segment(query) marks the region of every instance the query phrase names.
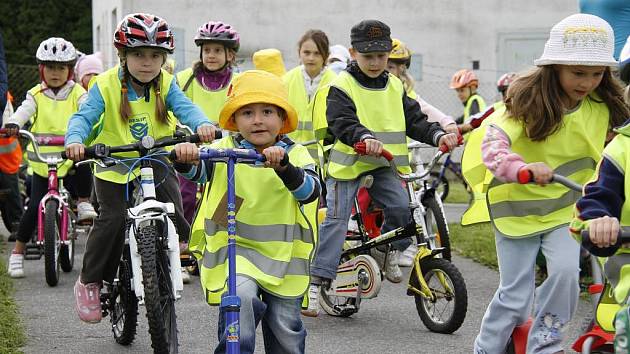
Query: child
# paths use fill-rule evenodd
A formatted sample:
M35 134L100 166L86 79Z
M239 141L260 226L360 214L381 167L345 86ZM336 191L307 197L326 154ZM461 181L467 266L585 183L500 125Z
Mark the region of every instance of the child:
M383 227L384 232L406 225L409 221L408 196L380 154L384 148L393 153L395 162L403 173L410 173L406 136L435 146L444 144L451 148L457 146L457 137L453 134L446 134L437 123L428 123L424 114L420 110L418 102L408 97L400 80L385 71L392 46L389 26L377 20L363 20L351 29L351 55L355 61L333 81L328 93L326 115L328 128L335 140L328 159L326 187L327 191L327 216L320 229L321 239L311 270L311 285L309 289L309 307L303 314L309 316L317 316L319 311L318 304L319 285L335 278L352 207L352 200L357 191L361 175L368 173L374 177L374 183L368 191L375 202L384 206L385 221ZM395 244L385 270L386 276L391 282L400 282L403 276L395 261L397 252L406 249L411 242L410 238ZM367 156L358 156L353 149L353 145L361 141L365 143Z
M312 105L314 96L318 89L327 85L336 77L335 73L324 66L328 58L329 42L325 33L320 30L308 30L298 42L298 53L301 65L289 71L283 76L283 80L289 92L289 102L295 108L298 113L298 126L296 130L288 135L293 141L300 143L310 142L315 140L315 135L313 130ZM315 161L319 161L318 144L311 144L306 147Z
M238 163L235 173L235 186L237 202L236 221L237 242L236 247L237 294L240 298L240 348L242 353L254 353L256 324L262 319L266 353L304 353L306 333L299 314L303 296L308 287L309 278L308 269L316 238L314 227L319 195L319 184L314 162L305 147L295 143L285 135L295 129L298 123L297 113L289 103L286 90L280 78L268 72L253 70L240 74L233 82L230 94L220 114L220 128L239 133L212 144L216 148L239 148L254 149L266 156L265 169ZM190 248L198 259L202 284L208 304L218 305L226 288L227 272L227 220L224 215L226 208L226 164L202 162L195 166L179 165L178 170L199 183L207 183L204 196L193 226ZM180 162L198 161L198 147L193 144L178 144L175 149ZM218 331L219 341L215 353L226 353L224 312L220 310ZM283 167L280 162L287 153L290 163Z
M85 90L72 80L74 66L77 56L74 46L63 38L54 37L43 41L39 46L36 55L39 67L41 83L29 90L22 104L5 124L11 135L17 135L19 130L27 121L32 120L31 132L36 136L61 136L65 134L70 116L78 110L85 97ZM38 224L37 219L39 203L48 191L48 166L44 163L31 161L29 163L33 171L30 199L19 225L15 247L9 259L9 273L12 278L24 277L23 266L24 254L26 246ZM91 192L92 176L89 166L76 167L76 174L67 174L72 165L72 161L67 161L59 166L58 177L64 179L64 184L69 191L76 191L78 195L78 220L83 221L96 218L96 213L88 200ZM43 153L60 153L64 147L48 147L42 146L39 150ZM29 146L27 155L32 159L33 148Z
M148 135L155 139L170 136L175 132L175 121L168 118L167 111L172 111L175 116L199 134L204 141L211 141L215 129L199 109L186 98L174 81L172 76L161 69L168 54L174 51L173 35L166 21L154 15L138 13L127 15L119 24L114 35L114 44L117 49L121 64L99 75L89 93L88 98L81 110L71 117L66 135L66 152L68 157L76 161L84 158L84 143L100 118L100 125L93 142L116 146L132 143ZM103 281L112 282L116 274L124 243L126 212L125 194L129 172L126 166L117 165L108 168L95 167L95 189L101 212L88 236L81 274L75 284L74 291L79 318L86 322L95 323L101 321L100 290ZM154 163L154 180L163 182L156 187L157 200L174 203L176 216L176 227L180 240L189 236L189 225L184 218L177 179L172 169Z
M77 80L77 82L81 84L83 88L87 91L93 78L104 71L100 52L92 54L83 56L78 59L75 68L75 73Z
M456 72L451 79L450 88L456 90L459 99L465 107L462 115L455 120L458 124L468 123L470 116L478 113L484 110L486 105L485 102L481 96L477 94L478 82L477 77L473 71L465 69L463 69Z
M590 178L601 155L609 129L622 123L630 112L623 102L621 89L611 75L611 67L618 65L613 56L613 33L610 25L594 15L577 14L565 18L552 28L542 56L534 62L538 68L521 76L511 84L506 101L506 113L489 124L482 146L483 162L494 175L487 192L488 207L494 228L500 275L500 285L486 311L474 347L475 353L493 353L504 352L513 329L527 320L533 303L533 320L527 343L527 353L554 353L562 351L563 334L578 302L579 245L569 237L568 226L572 216L573 204L580 195L558 184L549 184L553 173L563 174L581 185ZM534 266L540 249L547 260L548 277L538 289L534 289ZM536 184L517 184L517 173L522 169L529 170Z
M178 73L176 79L182 90L191 101L200 107L206 116L213 122L217 122L220 110L226 100L228 88L235 74L233 69L236 64L236 55L240 46L240 37L238 32L229 24L218 21L211 21L200 26L194 39L195 43L200 48L199 59L192 67Z
M329 47L329 54L326 65L327 64L328 68L338 75L341 71L345 70L347 66L351 60L351 56L347 48L342 45L339 44Z
M5 227L10 233L8 241L15 242L16 240L19 223L23 213L23 206L22 199L19 188L19 178L18 174L20 166L22 162L22 150L17 137L13 136L4 136L0 138L0 189L4 191L1 198L0 213ZM3 121L7 120L14 114L13 105L13 96L7 91L7 98L5 107L2 115Z

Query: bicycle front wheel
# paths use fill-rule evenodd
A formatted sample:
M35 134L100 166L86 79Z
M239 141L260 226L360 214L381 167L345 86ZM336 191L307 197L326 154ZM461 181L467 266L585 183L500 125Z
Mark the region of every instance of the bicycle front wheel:
M424 325L430 330L434 332L448 334L452 333L461 327L465 318L467 310L467 290L463 277L457 268L450 262L440 258L426 258L421 260L422 275L434 299L428 299L414 292L415 301L417 311ZM420 283L416 275L415 269L415 265L410 276L410 285L420 290Z
M49 286L56 286L59 280L60 266L59 258L60 248L58 201L51 199L46 202L44 210L44 252L45 274L46 281Z
M426 209L425 221L427 229L425 231L425 236L434 238L436 247L440 247L444 248L441 256L446 260L451 261L451 253L449 231L443 209L437 199L431 197L424 200L422 202Z
M165 242L161 233L162 228L154 224L140 227L137 236L137 243L142 263L142 271L144 291L144 298L152 344L155 353L178 353L177 327L173 292L171 283L169 259L165 248L160 246L160 242Z

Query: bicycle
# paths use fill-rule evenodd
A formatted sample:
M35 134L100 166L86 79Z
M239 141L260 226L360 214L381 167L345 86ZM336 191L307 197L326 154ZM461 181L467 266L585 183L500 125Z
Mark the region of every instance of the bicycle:
M101 298L101 304L104 316L111 314L110 320L115 340L120 344L127 345L132 343L136 333L138 305L143 304L146 308L149 331L154 352L178 353L177 325L174 301L180 298L183 287L179 249L179 238L174 225L175 209L173 204L157 201L156 196L152 162L164 163L154 158L168 155L168 152L156 150L163 147L185 142L199 143L199 136L193 135L176 134L171 138L165 138L155 141L151 136L146 136L136 143L118 146L108 146L100 143L85 149L86 160L78 163L94 163L106 168L116 164L134 161L129 168L131 175L134 167L140 163L141 197L135 198L134 205L127 209L127 226L125 238L125 247L118 270L118 276L112 284L107 284ZM122 152L139 152L139 158L119 159L110 155Z
M77 217L70 206L71 199L70 194L59 181L58 174L58 164L62 163L67 160L58 153L50 153L42 155L39 150L39 145L52 146L64 146L64 137L36 136L27 130L20 130L19 134L30 142L33 148L33 153L28 154L31 161L46 163L48 167L48 191L39 204L38 209L37 238L35 244L38 249L36 253L44 255L45 278L48 285L52 287L58 285L60 271L69 272L73 270L75 253L74 246L77 228ZM6 134L6 130L2 129L0 134Z
M446 153L439 149L423 174L412 173L407 175L399 173L390 152L384 150L381 156L388 160L390 167L396 176L404 182L410 199L410 210L413 220L408 225L387 232L375 238L370 239L361 223L356 233L347 236L347 240L358 243L346 248L342 253L337 271L337 278L330 282L325 282L320 289L320 306L331 316L348 317L359 311L362 300L372 298L378 295L383 277L378 264L370 254L370 250L409 237L415 237L419 250L415 257L407 288L407 295L414 297L417 311L423 323L429 330L439 333L453 333L463 324L467 310L467 294L466 285L461 274L454 264L439 256L445 248L437 247L435 235L429 235L419 208L421 204L413 187L413 183L426 177L431 167ZM354 149L360 154L365 153L365 145L359 142ZM370 183L370 178L366 176L361 181L362 187ZM355 207L361 212L355 197ZM446 317L441 317L451 308Z

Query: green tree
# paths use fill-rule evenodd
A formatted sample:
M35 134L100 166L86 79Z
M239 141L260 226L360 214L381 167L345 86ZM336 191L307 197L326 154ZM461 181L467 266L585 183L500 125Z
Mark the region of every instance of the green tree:
M49 37L62 37L72 42L78 50L87 53L92 53L92 17L90 0L5 0L0 2L0 30L3 36L7 63L12 64L36 64L35 53L40 42Z

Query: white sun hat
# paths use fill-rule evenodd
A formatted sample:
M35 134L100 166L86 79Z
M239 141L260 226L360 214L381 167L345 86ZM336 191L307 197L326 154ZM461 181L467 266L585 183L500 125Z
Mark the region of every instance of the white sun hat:
M570 65L601 66L617 66L618 62L614 58L614 34L611 26L604 20L597 16L586 14L574 14L562 20L551 29L549 38L545 45L543 54L540 58L534 61L535 65L540 66L553 64Z

